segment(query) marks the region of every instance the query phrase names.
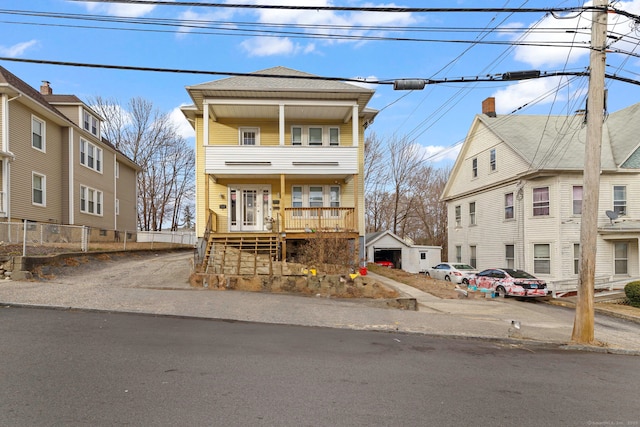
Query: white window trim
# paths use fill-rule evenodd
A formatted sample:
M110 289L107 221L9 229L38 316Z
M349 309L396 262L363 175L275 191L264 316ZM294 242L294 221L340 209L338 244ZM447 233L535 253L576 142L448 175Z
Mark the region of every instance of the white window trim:
M259 146L260 144L260 129L259 127L249 126L241 126L243 127L239 127L239 134L238 138L239 144L240 145L245 147L243 135L244 137L244 132L255 132L256 136L255 146ZM254 146L252 145L248 145L248 144L245 146Z
M335 208L342 207L342 190L341 186L336 184L333 185L329 184L327 185L321 184L316 185L312 184L307 185L291 185L292 205L293 203L293 196L294 188L301 187L302 189L302 208L310 208L310 187L322 187L323 203L323 208L329 208L333 207ZM338 188L338 206L331 206L331 190L334 186Z
M313 146L317 147L324 146L331 146L335 147L341 145L341 134L339 126L331 125L303 125L295 124L290 127L290 144L297 146ZM310 144L309 129L316 128L322 129L322 139L321 144ZM294 130L297 128L301 129L301 141L294 144L293 138ZM335 128L338 132L338 139L337 143L332 144L330 140L331 136L331 130Z
M509 192L504 194L504 215L503 219L506 221L511 221L515 220L515 193L513 192ZM511 195L511 205L507 204L507 195ZM507 211L510 207L511 209L511 217L507 218Z
M472 166L472 179L476 179L478 176L478 159L479 158L475 157L471 160Z
M552 245L549 243L534 243L533 246L533 275L550 275L552 271ZM544 246L548 246L549 252L548 258L536 257L535 250L536 246ZM536 261L548 261L549 268L549 272L540 272L536 270Z
M455 206L454 207L454 215L455 227L459 229L462 225L462 207L461 205L457 205Z
M472 226L476 226L477 224L477 204L475 201L469 203L469 225ZM472 208L473 206L473 210L472 212Z
M621 215L627 215L628 209L628 198L627 185L621 185L623 184L619 185L613 185L612 188L612 205L613 203L612 209L616 212L617 212L616 207L616 202L624 202L624 211L618 214ZM616 187L619 187L624 188L624 199L616 199L615 191ZM623 205L619 205L617 206L621 206Z
M46 175L43 174L38 172L32 171L32 183L31 181L32 187L31 195L32 201L32 205L43 207L46 207ZM42 193L42 203L39 203L35 202L33 195L35 188L33 184L34 184L34 177L37 176L41 178L42 187L40 190Z
M32 117L31 124L31 146L32 148L42 152L46 152L46 122L38 117L32 114L31 119ZM42 135L40 135L41 137L42 147L40 148L34 146L33 141L33 135L34 131L33 122L36 121L40 123L41 125L41 131Z
M536 187L532 189L532 217L549 217L551 214L551 203L550 205L551 197L551 188L548 186L544 186L540 187ZM547 197L546 201L541 202L535 202L535 190L539 189L547 189ZM536 209L543 209L546 207L548 212L545 214L536 214ZM542 205L536 206L536 203L540 204L546 202L546 205Z
M88 109L83 109L82 118L82 129L100 139L100 120L92 113ZM88 130L85 126L85 116L89 116ZM96 130L95 134L92 130L93 121L95 120Z
M80 152L79 157L79 161L81 165L89 169L102 174L104 162L103 161L103 150L96 145L88 141L83 138L80 138L79 149ZM94 167L90 166L88 160L89 147L93 147L94 151ZM83 155L83 146L85 147L84 156Z
M104 214L104 196L103 192L94 188L84 185L80 185L80 211L83 213L102 217ZM93 192L96 197L94 201L94 212L89 210L89 193ZM100 213L96 213L97 208L98 204L100 207ZM85 202L85 206L83 210L82 203L83 199Z

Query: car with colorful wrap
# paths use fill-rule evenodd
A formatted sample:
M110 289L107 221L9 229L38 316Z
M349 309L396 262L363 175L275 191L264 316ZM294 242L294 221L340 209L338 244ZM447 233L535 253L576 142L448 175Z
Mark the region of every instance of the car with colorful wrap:
M518 270L505 268L494 268L484 270L474 275L469 281L469 286L475 286L480 290L487 289L503 297L543 297L548 296L550 292L545 281L538 278L522 270Z

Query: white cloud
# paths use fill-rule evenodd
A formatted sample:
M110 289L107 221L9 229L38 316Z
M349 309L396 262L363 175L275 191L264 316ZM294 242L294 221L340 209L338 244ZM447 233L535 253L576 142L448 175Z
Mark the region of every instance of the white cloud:
M82 3L88 11L95 13L104 13L111 15L122 17L140 17L148 14L154 10L156 6L151 4L147 5L141 4L112 4L102 5L98 3L88 2L86 3Z
M0 45L0 52L3 56L12 57L17 57L23 55L25 51L34 46L38 44L38 40L29 40L31 41L19 43L12 46L6 47Z
M180 107L175 107L169 115L170 122L177 128L178 134L186 139L190 139L195 138L195 132L193 128L189 123L180 109Z
M294 43L288 38L256 37L250 39L244 40L241 44L242 48L251 56L257 57L279 55L290 55L302 52L303 53L309 53L314 51L314 45L307 45L307 46Z
M294 31L300 33L311 33L325 35L327 38L317 39L312 42L299 42L295 43L289 38L274 38L262 37L248 38L241 43L242 48L251 56L265 56L307 54L318 51L318 45L328 45L338 43L354 43L358 45L367 42L357 38L357 36L382 36L387 35L391 32L379 30L380 26L396 26L400 27L414 24L419 21L409 13L387 13L349 12L272 9L235 9L229 12L222 19L218 14L217 19L230 21L244 14L243 21L252 21L259 23L300 25L298 28L282 28L282 31ZM303 3L298 0L247 0L237 2L246 4L299 5ZM189 11L181 15L181 19L200 20L208 20L212 15ZM303 6L334 6L330 0L306 0ZM387 4L376 4L377 7L396 7L392 2ZM340 36L356 36L354 40L339 39ZM368 26L368 29L353 30L352 26ZM189 31L194 30L183 27L181 31ZM368 3L360 6L374 6L374 4ZM254 18L247 18L246 15L252 15ZM345 26L337 29L336 26ZM233 24L228 24L231 29Z
M591 12L586 12L581 14L571 13L563 15L563 19L557 19L550 15L529 26L532 31L526 36L521 39L522 42L537 43L544 45L553 42L564 42L565 47L535 46L516 46L514 58L535 68L546 66L560 66L565 64L573 64L588 56L591 36ZM619 14L609 13L608 18L608 32L613 35L621 35L634 34L632 22L627 18ZM640 0L634 0L630 2L619 2L615 4L615 8L636 14L640 13ZM613 43L610 47L614 47L626 51L630 51L636 48L637 43L633 39L631 43L622 41ZM558 31L548 32L540 32L535 30L551 30L555 29ZM566 31L567 27L576 31ZM588 6L593 3L589 2L583 6Z
M422 150L424 153L424 159L434 163L441 162L455 161L459 153L462 144L457 144L448 147L444 146L435 146L431 145L427 146L422 146Z
M566 100L565 91L558 91L558 87L561 82L562 77L550 77L528 80L524 80L500 90L493 94L496 100L496 109L498 114L507 114L524 106L533 102L540 104L545 104L554 101L561 101Z

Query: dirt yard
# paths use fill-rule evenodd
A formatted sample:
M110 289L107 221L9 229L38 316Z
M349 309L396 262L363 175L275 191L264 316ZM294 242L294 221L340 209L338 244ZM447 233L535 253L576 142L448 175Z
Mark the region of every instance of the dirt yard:
M448 282L434 279L422 274L415 274L396 269L381 267L374 264L369 264L367 268L373 272L421 290L443 299L454 299L458 297L458 294L454 291L455 284Z

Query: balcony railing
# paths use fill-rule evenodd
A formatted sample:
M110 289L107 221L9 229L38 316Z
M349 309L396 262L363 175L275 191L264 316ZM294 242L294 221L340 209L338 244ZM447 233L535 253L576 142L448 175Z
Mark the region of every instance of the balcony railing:
M327 232L344 231L357 231L357 226L354 208L336 207L315 207L311 208L284 208L284 227L286 232L312 232L323 231Z

